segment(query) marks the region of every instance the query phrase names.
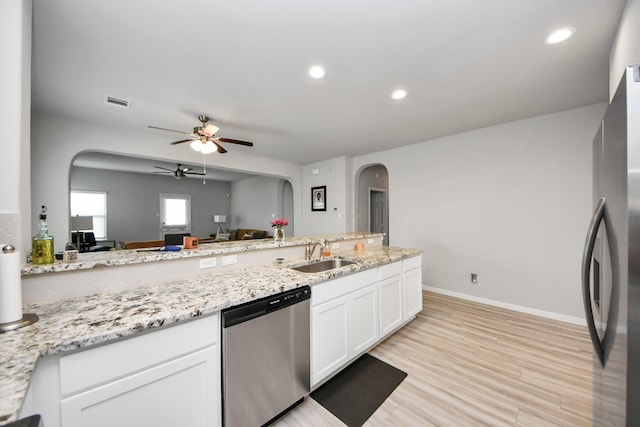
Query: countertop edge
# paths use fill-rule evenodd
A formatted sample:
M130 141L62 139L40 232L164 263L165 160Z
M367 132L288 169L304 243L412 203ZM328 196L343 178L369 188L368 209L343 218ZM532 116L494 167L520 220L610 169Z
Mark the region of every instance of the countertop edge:
M107 267L139 264L144 263L227 254L240 253L250 251L291 247L304 245L309 241L325 239L329 242L338 242L347 240L364 239L382 237L384 233L353 232L325 235L313 235L297 237L291 237L282 242L275 242L271 239L265 239L243 240L202 244L196 249L186 249L178 251L160 251L151 249L131 249L79 254L79 261L71 262L57 261L52 264L43 265L23 264L21 268L21 276L27 277L36 275L84 270L100 267Z

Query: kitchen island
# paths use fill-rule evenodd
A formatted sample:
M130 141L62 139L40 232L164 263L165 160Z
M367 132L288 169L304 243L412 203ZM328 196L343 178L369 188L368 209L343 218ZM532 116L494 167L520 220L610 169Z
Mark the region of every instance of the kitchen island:
M301 257L213 273L201 273L188 279L174 280L148 285L25 305L24 311L37 314L41 321L28 327L0 335L0 409L1 424L16 419L19 414L37 362L41 357L52 356L123 339L150 330L214 314L222 309L306 285L313 285L374 268L420 254L421 250L382 247L373 245L364 251L342 249L338 255L357 262L334 270L311 274L299 272L290 268L307 262ZM305 239L296 243L304 245Z

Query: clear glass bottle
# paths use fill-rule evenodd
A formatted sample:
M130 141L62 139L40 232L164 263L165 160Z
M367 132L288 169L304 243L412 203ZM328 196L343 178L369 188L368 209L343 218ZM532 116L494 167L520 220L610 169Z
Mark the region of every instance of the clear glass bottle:
M31 250L32 263L36 265L49 264L54 263L55 259L54 248L54 237L48 234L47 216L46 213L47 208L43 204L41 213L39 217L39 226L38 233L32 238L32 252Z

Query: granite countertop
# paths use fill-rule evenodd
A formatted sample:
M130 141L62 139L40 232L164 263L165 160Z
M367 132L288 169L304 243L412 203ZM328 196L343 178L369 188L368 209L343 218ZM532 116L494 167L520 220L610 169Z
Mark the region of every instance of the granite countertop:
M282 242L275 242L271 239L263 239L228 241L200 244L198 249L164 252L153 250L158 248L107 251L90 253L81 253L77 262L70 263L61 261L57 261L52 264L42 265L24 264L21 269L21 275L26 276L45 273L51 273L90 269L99 266L108 266L129 265L157 261L227 254L259 250L306 245L309 241L326 240L330 242L337 242L347 240L382 237L383 233L352 232L348 233L313 235L308 235L301 237L288 237Z
M108 292L40 304L31 304L24 307L24 313L36 313L41 318L38 322L25 328L0 334L0 424L17 418L38 358L42 356L53 355L118 339L143 331L217 312L225 308L306 285L312 285L420 254L422 250L381 247L373 247L361 252L351 251L341 253L341 257L358 262L341 268L318 273L302 273L288 268L307 263L301 259L293 260L213 274L203 274L194 279L170 282L115 292ZM308 235L304 240L302 244L309 240ZM290 240L284 244L294 244Z

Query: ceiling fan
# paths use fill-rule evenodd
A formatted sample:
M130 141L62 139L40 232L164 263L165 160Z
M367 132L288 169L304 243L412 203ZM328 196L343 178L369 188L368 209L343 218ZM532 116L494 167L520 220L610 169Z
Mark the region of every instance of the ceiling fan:
M162 169L162 171L154 171L153 173L161 174L165 174L172 173L176 179L180 179L184 178L188 175L199 175L203 176L207 173L197 172L191 172L191 168L187 167L183 168L181 164L177 162L177 167L175 170L166 168L161 166L154 166L155 168Z
M173 132L189 135L189 138L172 142L171 145L182 144L180 143L191 142L191 147L195 150L207 154L216 151L219 153L225 153L228 151L219 143L232 143L252 147L254 143L228 138L216 137L215 135L219 128L209 123L209 117L202 115L197 118L201 121L201 126L194 127L192 133L157 127L155 126L148 126L149 128Z

